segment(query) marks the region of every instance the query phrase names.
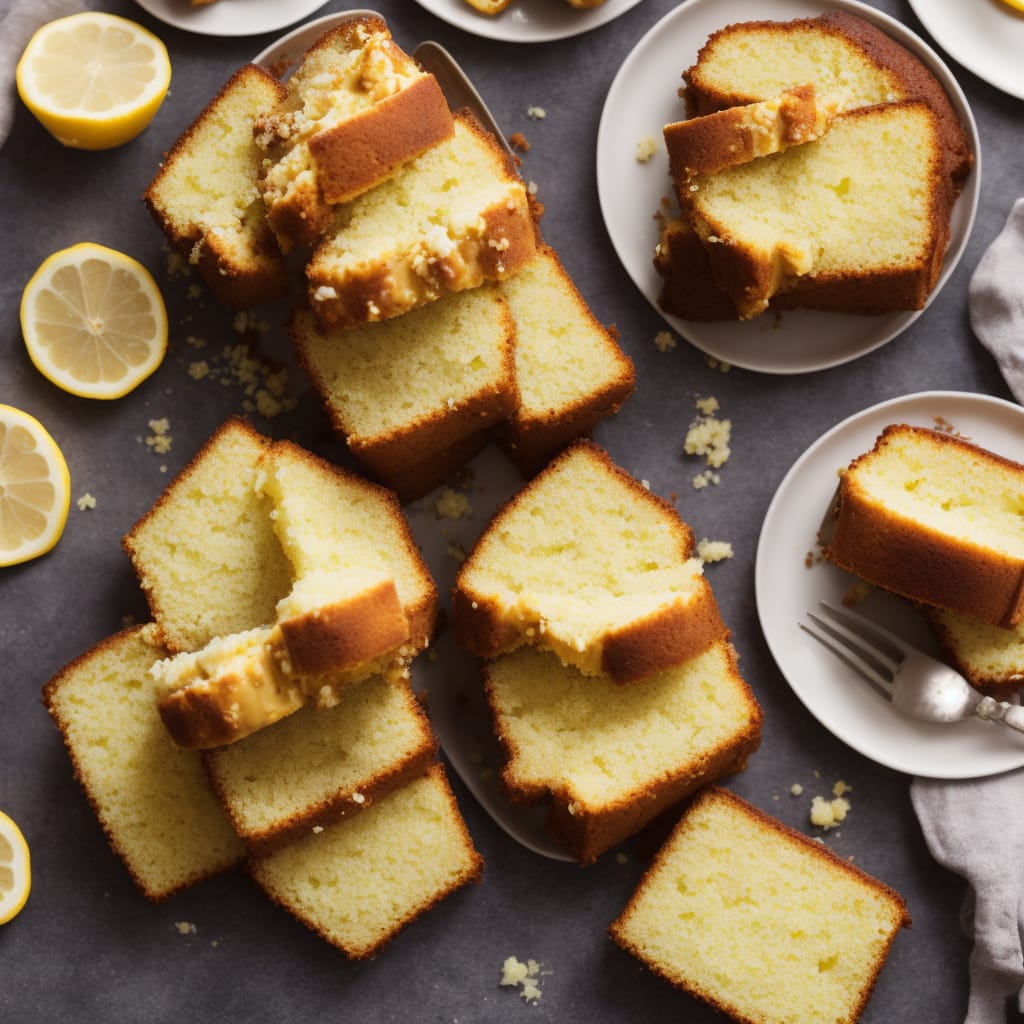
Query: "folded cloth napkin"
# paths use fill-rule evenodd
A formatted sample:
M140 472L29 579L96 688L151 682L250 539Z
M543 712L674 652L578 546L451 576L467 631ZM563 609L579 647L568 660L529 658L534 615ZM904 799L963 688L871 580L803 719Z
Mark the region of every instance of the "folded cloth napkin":
M10 131L18 99L15 84L15 68L27 44L37 29L48 21L80 11L87 6L82 0L15 0L0 22L0 101L0 148L5 143Z
M1004 228L979 261L969 286L969 305L971 325L979 340L994 357L1011 391L1019 402L1024 403L1024 197L1015 202Z
M915 778L909 792L929 848L936 861L967 880L970 886L963 908L963 923L974 942L969 964L970 992L965 1024L1006 1024L1008 998L1016 996L1024 1010L1024 956L1021 939L1024 928L1024 769L988 778L958 781Z

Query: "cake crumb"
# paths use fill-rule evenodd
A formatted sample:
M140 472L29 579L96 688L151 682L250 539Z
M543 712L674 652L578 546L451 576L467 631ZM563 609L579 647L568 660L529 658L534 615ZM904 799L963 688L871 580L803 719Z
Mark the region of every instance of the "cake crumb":
M83 511L88 510L95 509L97 504L95 497L90 493L87 492L77 499L76 503L78 508Z
M658 146L657 141L652 134L648 133L640 137L636 146L636 160L641 163L645 163L651 160L656 154L658 150Z
M803 791L803 787L800 783L795 783L791 785L790 790L791 795L795 797L802 795Z
M684 442L685 454L705 457L708 466L715 469L720 468L731 456L731 420L721 419L715 415L719 410L719 402L712 396L695 400L698 414L689 427Z
M180 935L196 934L197 930L197 926L193 923L185 921L177 921L175 924L175 928Z
M734 553L731 543L726 541L715 541L703 539L697 544L697 553L704 563L715 562L732 558Z
M542 964L533 959L528 959L525 963L520 961L514 955L506 958L503 964L500 986L520 987L520 995L528 1002L535 1004L540 1000L542 994L539 981L540 976L551 974L551 970L545 970Z
M152 433L145 437L145 442L152 452L159 454L166 454L171 450L173 439L169 432L170 426L167 418L149 420L148 425Z
M511 134L508 140L510 145L513 149L525 153L530 151L530 143L526 137L522 132L516 131Z
M451 488L444 487L439 495L434 504L435 515L440 519L450 519L471 518L473 513L472 504L466 495L456 491Z
M731 368L731 364L725 361L723 361L706 354L705 359L706 364L712 369L718 369L722 374L730 372Z
M859 581L851 585L843 595L841 599L843 606L852 608L855 607L868 597L872 589L871 585L865 581Z
M676 348L677 342L674 336L670 332L662 330L656 333L654 340L655 346L663 353L670 351Z
M533 120L542 120L546 118L547 114L546 109L542 107L534 105L527 108L527 116Z

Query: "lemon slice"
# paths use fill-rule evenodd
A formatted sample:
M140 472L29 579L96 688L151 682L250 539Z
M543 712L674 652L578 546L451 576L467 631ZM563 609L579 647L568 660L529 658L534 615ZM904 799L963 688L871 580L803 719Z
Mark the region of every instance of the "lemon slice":
M29 895L31 884L30 859L28 846L19 828L12 819L0 810L0 925L6 924L21 911Z
M57 252L44 261L24 289L21 306L21 327L29 356L39 371L60 388L82 398L113 399L125 395L155 371L166 353L168 327L166 309L158 286L147 269L127 255L93 243L82 243Z
M11 406L0 404L0 566L11 566L42 555L54 547L63 532L70 503L70 478L66 462L57 444L43 426L32 416Z
M31 38L16 68L17 88L23 102L50 133L65 146L96 151L116 147L137 136L153 119L167 92L172 75L168 52L161 40L140 25L128 19L104 13L88 11L47 22Z

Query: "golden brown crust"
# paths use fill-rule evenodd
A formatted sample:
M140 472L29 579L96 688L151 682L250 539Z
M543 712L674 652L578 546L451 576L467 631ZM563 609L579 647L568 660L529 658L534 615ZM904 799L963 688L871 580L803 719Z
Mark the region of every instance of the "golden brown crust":
M388 177L402 165L453 134L453 119L441 88L433 76L424 76L371 108L309 139L309 148L317 170L319 185L326 203L335 204L347 201Z
M317 676L330 672L345 671L372 660L402 644L409 636L408 622L393 580L382 579L351 599L338 602L313 611L281 619L278 624L287 648L292 672L304 676Z
M653 261L662 283L657 305L666 313L688 320L706 322L739 319L736 304L728 294L720 288L712 273L707 253L697 234L686 219L679 217L670 220L663 226Z
M979 448L951 434L903 424L891 424L882 433L873 449L856 458L842 477L820 536L822 555L842 569L879 586L921 603L947 608L1007 628L1024 621L1024 559L1011 557L973 540L952 536L908 519L884 507L856 486L856 465L882 451L891 439L907 433L962 450L965 455L1019 472L1024 480L1024 466Z
M468 435L448 447L438 451L421 463L409 466L380 477L381 483L395 491L402 504L407 504L425 496L453 476L481 451L491 439L491 428L484 428L475 433Z
M824 133L835 111L819 104L813 84L805 84L788 90L772 102L774 109L767 111L765 102L734 107L666 125L663 130L672 178L676 185L695 173L714 173L726 167L748 162L758 157L817 139Z
M165 203L161 190L177 161L195 145L206 122L214 120L218 108L232 92L248 89L264 90L267 109L285 97L287 91L278 80L257 65L248 64L235 72L166 153L162 165L142 195L144 203L174 249L193 261L204 281L220 302L229 308L242 309L283 297L288 291L288 273L282 252L260 206L259 212L248 229L251 233L252 259L240 262L230 242L211 229L195 223L183 224L176 221L176 212Z

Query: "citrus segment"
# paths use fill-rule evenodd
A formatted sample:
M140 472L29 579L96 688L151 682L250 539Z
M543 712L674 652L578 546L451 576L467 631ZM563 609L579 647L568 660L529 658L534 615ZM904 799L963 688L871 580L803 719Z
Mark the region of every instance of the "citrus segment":
M5 924L18 914L23 907L28 897L31 884L30 859L28 846L19 828L12 819L0 810L0 925Z
M167 346L167 315L161 292L149 271L129 256L93 243L81 243L53 254L41 265L24 289L21 306L21 322L24 340L33 364L52 382L69 393L83 397L105 399L121 397L147 378L162 362Z
M65 459L51 436L35 418L13 407L0 404L0 566L15 565L43 554L55 545L63 532L70 503L70 477Z
M99 12L88 11L47 22L31 38L16 68L17 89L24 103L49 132L65 146L92 150L107 149L123 144L138 135L152 120L164 99L170 83L171 69L166 47L155 35L131 20Z

